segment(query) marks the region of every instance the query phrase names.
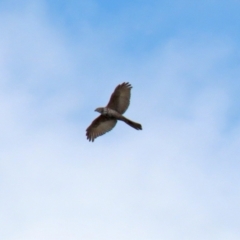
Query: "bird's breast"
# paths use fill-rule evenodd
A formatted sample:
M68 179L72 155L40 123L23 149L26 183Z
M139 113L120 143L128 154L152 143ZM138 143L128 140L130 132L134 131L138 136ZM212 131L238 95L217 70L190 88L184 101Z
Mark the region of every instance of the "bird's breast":
M103 108L103 110L102 114L105 115L112 117L117 117L118 113L114 110L106 107L107 108Z

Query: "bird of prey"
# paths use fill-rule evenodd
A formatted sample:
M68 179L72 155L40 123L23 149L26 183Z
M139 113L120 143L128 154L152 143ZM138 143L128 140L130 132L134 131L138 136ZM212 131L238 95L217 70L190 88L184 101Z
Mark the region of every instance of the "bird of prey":
M130 99L131 91L130 93L132 86L128 82L124 83L118 85L115 89L110 98L109 102L106 107L100 107L95 109L95 111L99 112L101 115L96 118L86 130L86 135L88 140L93 142L95 138L102 135L111 130L114 128L118 120L122 121L129 125L137 130L142 130L142 128L141 124L132 121L128 119L122 115L127 109L130 103Z

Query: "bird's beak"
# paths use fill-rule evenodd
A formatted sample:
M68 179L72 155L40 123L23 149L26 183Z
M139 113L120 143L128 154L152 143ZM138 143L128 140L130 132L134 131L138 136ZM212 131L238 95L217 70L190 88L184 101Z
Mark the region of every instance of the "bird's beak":
M100 112L99 109L100 108L97 108L93 111Z

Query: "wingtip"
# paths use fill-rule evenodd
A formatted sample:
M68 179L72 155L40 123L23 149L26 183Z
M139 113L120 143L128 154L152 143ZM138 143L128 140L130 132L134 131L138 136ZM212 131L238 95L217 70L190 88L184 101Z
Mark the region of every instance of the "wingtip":
M91 137L88 133L89 132L86 133L87 139L89 142L93 142L94 140L95 139Z
M128 88L132 88L132 85L128 82L124 82L121 84L118 85L120 86L124 86Z
M94 142L94 139L88 138L86 139L90 142Z

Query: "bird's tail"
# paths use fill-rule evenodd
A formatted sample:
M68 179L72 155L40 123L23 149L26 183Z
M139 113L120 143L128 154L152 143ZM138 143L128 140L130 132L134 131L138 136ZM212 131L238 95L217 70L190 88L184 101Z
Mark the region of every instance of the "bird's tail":
M122 120L130 126L136 129L137 130L142 130L142 128L141 124L134 122L124 117Z

